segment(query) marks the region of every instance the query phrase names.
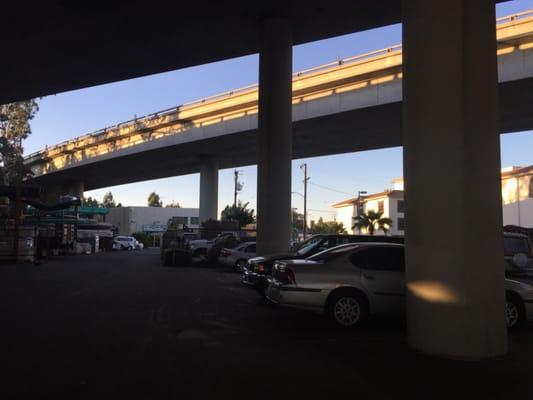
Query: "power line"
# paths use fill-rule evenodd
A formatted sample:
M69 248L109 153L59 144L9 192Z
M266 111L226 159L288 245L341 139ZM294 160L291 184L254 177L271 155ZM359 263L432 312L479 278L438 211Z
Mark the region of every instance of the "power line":
M320 212L332 213L336 214L336 211L330 210L326 210L314 209L310 209L308 208L309 211Z
M354 196L354 194L352 193L345 192L328 187L314 183L315 182L308 182L308 184L319 187L323 189L328 190L339 193L351 196Z

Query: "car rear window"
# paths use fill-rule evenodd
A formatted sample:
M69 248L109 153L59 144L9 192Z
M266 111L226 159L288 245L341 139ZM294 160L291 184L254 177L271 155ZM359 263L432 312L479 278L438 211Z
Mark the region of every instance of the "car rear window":
M504 237L504 252L505 256L513 256L519 253L523 253L529 256L531 255L531 251L528 239L525 237Z

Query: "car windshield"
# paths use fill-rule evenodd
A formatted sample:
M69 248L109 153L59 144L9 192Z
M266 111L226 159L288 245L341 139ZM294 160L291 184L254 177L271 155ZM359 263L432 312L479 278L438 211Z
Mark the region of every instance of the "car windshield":
M328 249L311 256L307 258L307 260L314 261L324 261L329 260L335 258L355 249L359 244L345 244Z
M303 256L310 252L317 244L323 240L323 237L314 237L309 239L300 246L297 251L297 254Z
M521 253L525 254L530 257L531 251L528 241L526 237L515 237L509 236L504 238L504 252L505 256L513 256L516 254Z

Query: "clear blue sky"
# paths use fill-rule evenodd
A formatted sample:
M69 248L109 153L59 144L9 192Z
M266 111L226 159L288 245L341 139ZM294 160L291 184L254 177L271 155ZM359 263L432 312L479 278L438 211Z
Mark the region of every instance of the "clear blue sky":
M25 153L41 150L46 144L50 145L130 119L135 115L140 116L182 104L197 99L257 82L258 76L258 55L253 55L166 73L49 96L39 100L40 111L32 122L32 134L25 142ZM302 162L307 162L310 179L309 198L310 219L316 219L320 216L331 220L335 214L331 204L349 197L359 190L380 191L391 186L391 180L402 175L402 157L400 148L371 151L293 161L293 191L303 192L302 175L299 166ZM335 60L401 43L401 25L394 25L294 47L293 70L297 71ZM164 203L177 201L184 207L198 207L199 185L199 174L191 175L118 186L87 192L86 195L101 199L106 191L112 191L116 199L126 205L146 205L147 197L152 190L160 194ZM502 135L502 165L533 165L533 132ZM256 196L256 166L241 167L244 186L240 198L255 208ZM233 201L233 170L221 170L219 177L219 210ZM497 15L501 16L533 8L533 0L515 0L497 5ZM301 196L293 195L293 206L302 211L303 203ZM335 190L328 190L315 185L325 186Z

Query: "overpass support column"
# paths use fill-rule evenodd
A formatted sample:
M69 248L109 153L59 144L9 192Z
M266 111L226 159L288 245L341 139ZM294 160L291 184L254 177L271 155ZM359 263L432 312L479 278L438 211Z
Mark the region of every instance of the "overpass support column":
M406 237L408 342L411 347L425 353L449 358L477 360L498 356L506 352L505 306L500 172L500 153L497 98L498 93L494 2L453 0L436 2L424 0L403 0L403 77L403 129L405 192L407 226Z
M262 43L259 56L259 90L258 143L257 222L257 248L259 254L288 251L290 239L291 188L292 136L292 36L289 21L282 19L270 19L263 22Z
M214 158L207 158L203 160L200 172L200 197L199 201L200 205L199 210L199 215L200 223L210 219L217 219L218 215L218 166Z

